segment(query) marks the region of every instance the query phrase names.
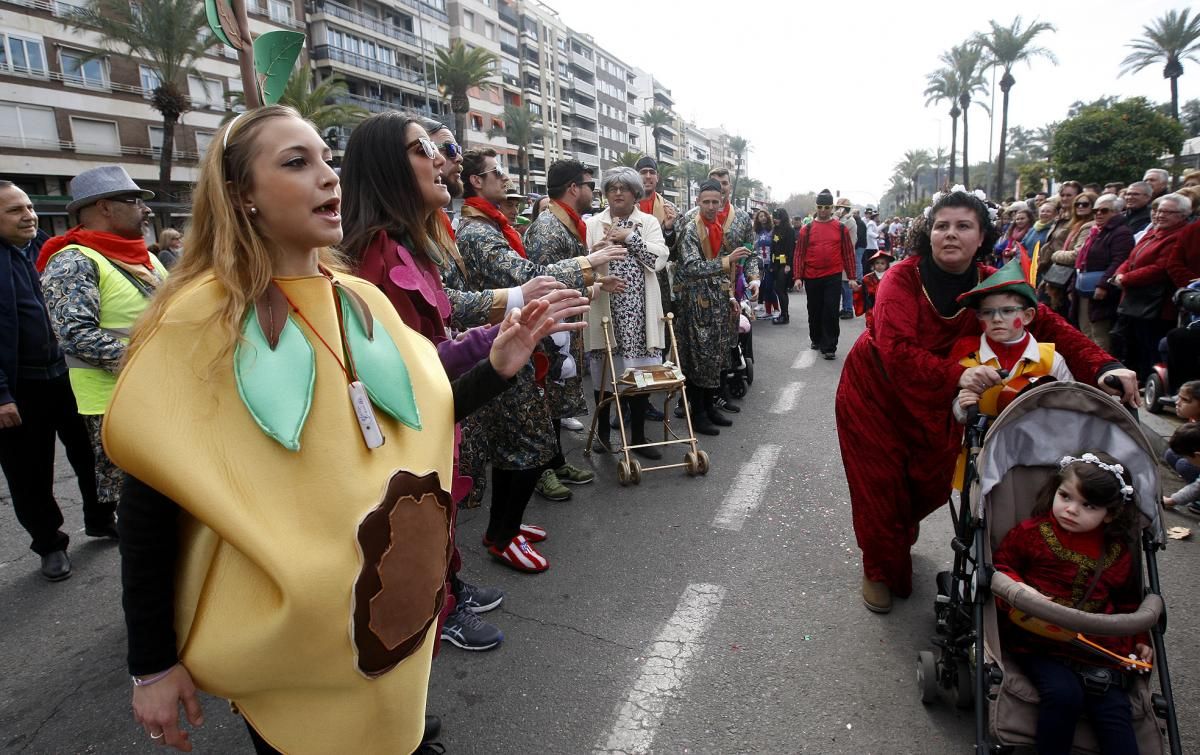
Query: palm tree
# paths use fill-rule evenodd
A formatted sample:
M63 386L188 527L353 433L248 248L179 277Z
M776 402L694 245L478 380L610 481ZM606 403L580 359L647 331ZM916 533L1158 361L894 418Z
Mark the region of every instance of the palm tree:
M969 41L956 46L941 55L941 61L954 70L958 84L958 103L962 111L963 133L962 153L963 159L963 183L969 190L970 186L969 178L968 125L968 112L974 95L986 96L988 89L983 73L983 53L978 44ZM977 102L986 112L990 112L983 102Z
M949 114L952 120L952 140L950 148L949 176L948 180L950 184L954 183L956 172L957 140L957 121L961 113L958 102L959 86L956 70L950 68L942 68L927 75L927 87L924 93L927 97L926 106L947 101L951 102L951 108Z
M632 168L635 168L637 163L643 156L643 154L639 152L627 151L622 153L615 159L615 165Z
M903 160L895 166L894 170L908 181L909 202L914 202L917 198L919 176L924 171L933 167L933 158L927 150L910 150L905 152Z
M470 108L469 91L475 87L482 93L496 88L493 79L498 59L496 55L483 48L468 49L461 40L455 40L449 49L438 49L435 70L442 95L449 98L451 110L454 114L456 138L460 144L466 144L466 119Z
M735 197L737 193L737 187L744 158L749 144L748 140L740 136L730 137L728 144L730 151L735 155L735 174L731 192Z
M683 164L685 175L685 180L687 191L687 203L689 207L692 202L692 182L694 178L702 178L706 177L711 169L709 165L699 161L685 160Z
M668 187L675 188L675 184L678 173L678 167L664 163L660 163L658 167L659 183L659 188Z
M489 137L504 136L509 142L517 147L518 169L520 191L526 194L529 169L529 147L535 141L543 138L545 133L539 125L540 119L525 107L507 104L504 109L504 128L491 128L488 133Z
M1052 32L1057 30L1051 23L1036 21L1022 29L1022 19L1018 15L1008 27L1001 26L994 21L989 21L991 28L990 34L976 34L973 39L985 53L984 66L1000 65L1005 71L999 83L1003 95L1001 132L997 163L996 179L994 192L997 199L1003 195L1006 153L1006 141L1010 90L1016 82L1011 69L1019 62L1030 64L1035 57L1043 57L1057 65L1057 58L1049 49L1032 45L1034 38L1044 32Z
M137 4L124 0L88 0L86 6L72 12L64 23L81 30L98 32L105 47L140 59L152 70L159 83L152 92L151 106L163 115L163 133L159 165L159 196L165 199L171 196L170 187L175 127L182 115L192 108L187 92L186 75L195 73L194 63L218 42L210 32L204 4L188 0L141 0ZM169 222L169 213L163 211L164 222Z
M348 94L347 82L339 75L335 74L313 86L311 69L300 65L288 80L283 94L277 104L290 106L298 111L302 117L312 122L323 135L330 128L355 125L369 115L369 111L358 105L337 102ZM243 92L233 92L230 97L231 110L225 117L225 121L233 118L245 105L245 96Z
M661 162L661 142L664 132L662 127L670 125L673 121L671 114L667 111L661 108L653 107L642 114L640 121L642 125L651 129L652 134L655 145L655 156L657 161Z
M1143 27L1143 36L1126 45L1134 50L1122 62L1121 74L1134 73L1159 62L1164 63L1163 77L1170 80L1171 96L1171 116L1179 122L1178 78L1183 75L1183 60L1200 61L1200 14L1189 18L1191 8L1186 8L1180 12L1170 10L1162 17Z

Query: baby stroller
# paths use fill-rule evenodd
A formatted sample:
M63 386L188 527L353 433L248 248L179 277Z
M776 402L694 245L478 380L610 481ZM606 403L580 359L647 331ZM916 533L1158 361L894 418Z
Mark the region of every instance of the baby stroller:
M754 380L753 334L751 323L755 320L753 309L749 302L743 301L740 306L741 312L739 319L738 335L731 350L731 366L724 376L732 398L743 398Z
M949 503L954 526L953 570L937 574L934 650L918 653L917 676L922 702L933 703L942 691L961 708L976 711L976 753L1009 752L1014 745L1033 745L1037 718L1037 691L1001 646L995 595L1022 611L1070 633L1119 636L1150 632L1159 691L1153 689L1152 675L1139 673L1129 689L1135 733L1141 753L1165 753L1164 734L1172 754L1182 752L1163 638L1166 622L1155 553L1165 544L1156 456L1134 417L1110 397L1086 384L1051 381L1023 392L995 419L975 414L966 429L967 465L960 504ZM1030 516L1038 492L1063 456L1078 453L1083 446L1102 448L1122 461L1132 476L1142 514L1134 542L1141 543L1142 559L1134 550L1135 571L1143 587L1143 600L1136 613L1117 615L1091 614L1031 597L1010 578L993 570L992 553L1012 527ZM1074 752L1099 753L1096 739L1085 716L1076 730Z

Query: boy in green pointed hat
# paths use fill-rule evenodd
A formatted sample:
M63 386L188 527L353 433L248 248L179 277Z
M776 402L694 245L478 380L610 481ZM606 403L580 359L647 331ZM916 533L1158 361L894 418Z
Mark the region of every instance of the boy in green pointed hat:
M980 335L961 339L952 353L966 367L986 366L997 369L1003 381L980 394L963 389L956 398L953 406L955 418L965 423L968 408L976 404L982 413L996 417L1020 390L1041 378L1051 376L1057 380L1074 380L1065 362L1052 343L1038 343L1027 330L1037 314L1037 300L1035 290L1029 282L1021 258L1017 256L975 287L958 298L959 303L975 311L983 330Z

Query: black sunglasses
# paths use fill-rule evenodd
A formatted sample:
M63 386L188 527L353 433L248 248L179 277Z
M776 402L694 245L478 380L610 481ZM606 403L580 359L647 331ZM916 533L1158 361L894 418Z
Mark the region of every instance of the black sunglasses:
M463 155L463 150L460 145L454 142L445 142L439 145L439 149L448 159L453 160Z

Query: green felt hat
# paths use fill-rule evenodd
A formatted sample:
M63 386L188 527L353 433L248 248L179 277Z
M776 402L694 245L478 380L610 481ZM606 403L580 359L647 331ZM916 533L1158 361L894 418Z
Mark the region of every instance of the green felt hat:
M1007 293L1016 295L1026 299L1031 307L1037 307L1037 298L1035 290L1028 281L1023 263L1024 255L1018 254L1013 259L975 287L957 298L957 302L965 307L976 308L983 297L997 293Z

